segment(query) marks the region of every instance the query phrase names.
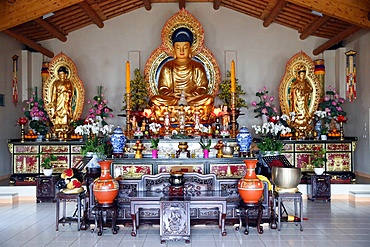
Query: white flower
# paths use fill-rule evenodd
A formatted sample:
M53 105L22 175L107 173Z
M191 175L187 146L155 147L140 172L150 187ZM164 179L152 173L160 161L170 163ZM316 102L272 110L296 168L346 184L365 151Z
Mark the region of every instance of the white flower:
M159 131L161 127L161 125L157 123L153 122L150 124L149 123L149 127L151 131L155 133L158 132L159 132Z
M327 114L326 111L315 111L314 114L316 116L320 119L324 119L325 118Z
M76 127L74 131L75 133L81 135L85 135L89 136L90 134L99 135L100 133L105 136L109 134L112 130L114 127L114 125L107 125L103 126L102 123L102 119L98 116L97 115L96 120L89 118L85 120L86 124L82 125Z

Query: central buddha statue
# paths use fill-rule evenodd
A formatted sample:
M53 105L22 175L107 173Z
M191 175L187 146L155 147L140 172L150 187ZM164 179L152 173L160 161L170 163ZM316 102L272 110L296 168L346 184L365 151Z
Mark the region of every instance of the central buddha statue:
M194 106L200 105L207 106L213 105L214 97L208 94L208 87L209 83L205 69L202 63L192 59L191 48L193 41L193 33L188 29L183 27L175 30L172 36L172 42L174 53L174 58L164 63L160 70L158 78L158 95L153 96L150 101L150 106L173 106L185 103L179 101L184 95L187 105Z

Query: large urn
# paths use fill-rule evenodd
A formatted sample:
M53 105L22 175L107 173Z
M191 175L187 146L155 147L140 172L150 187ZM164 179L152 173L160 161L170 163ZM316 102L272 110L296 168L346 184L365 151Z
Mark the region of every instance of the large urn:
M109 204L113 203L113 202L116 197L118 193L119 185L117 181L113 178L112 177L110 172L110 168L112 161L113 160L106 160L102 161L97 162L100 164L101 168L101 176L94 182L93 187L93 192L95 197L100 204Z
M263 182L259 179L258 178L255 172L255 171L257 160L251 159L247 159L249 160L244 160L244 161L246 165L246 173L244 177L239 180L238 184L238 188L239 194L242 199L245 203L258 203L262 196L263 192Z
M121 127L120 129L120 126L117 126L117 128L115 128L111 137L111 141L113 148L113 155L115 155L117 157L122 157L123 155L124 149L126 142L126 138Z

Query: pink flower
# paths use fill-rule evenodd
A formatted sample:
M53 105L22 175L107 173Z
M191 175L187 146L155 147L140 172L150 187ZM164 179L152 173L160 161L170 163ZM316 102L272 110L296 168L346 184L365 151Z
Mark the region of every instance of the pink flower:
M255 101L253 101L252 104L252 106L255 106L253 107L257 106L257 102Z
M101 114L101 111L100 110L96 110L96 114L99 115Z
M89 100L86 102L90 104L91 102L91 100Z
M265 92L267 89L265 85L263 89Z
M270 101L273 101L274 99L274 97L272 95L270 98Z
M263 95L263 99L266 100L268 99L268 95Z
M335 106L337 105L337 102L336 101L332 101L332 105Z
M329 96L325 96L324 99L324 101L329 101L330 99L330 97Z
M270 102L266 102L265 105L266 107L270 107L271 106Z
M107 113L109 112L109 109L108 108L104 108L104 112Z
M268 112L269 111L265 108L263 108L261 112L263 114L267 114Z

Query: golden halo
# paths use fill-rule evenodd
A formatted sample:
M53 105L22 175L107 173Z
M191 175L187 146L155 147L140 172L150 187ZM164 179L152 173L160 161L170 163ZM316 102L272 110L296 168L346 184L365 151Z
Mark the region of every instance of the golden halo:
M163 47L164 51L168 54L174 54L173 46L172 41L172 34L179 28L187 28L192 32L193 36L193 42L191 47L193 56L197 54L202 50L204 42L204 30L200 22L191 14L185 9L182 9L174 15L167 21L162 30L162 34L161 35Z

